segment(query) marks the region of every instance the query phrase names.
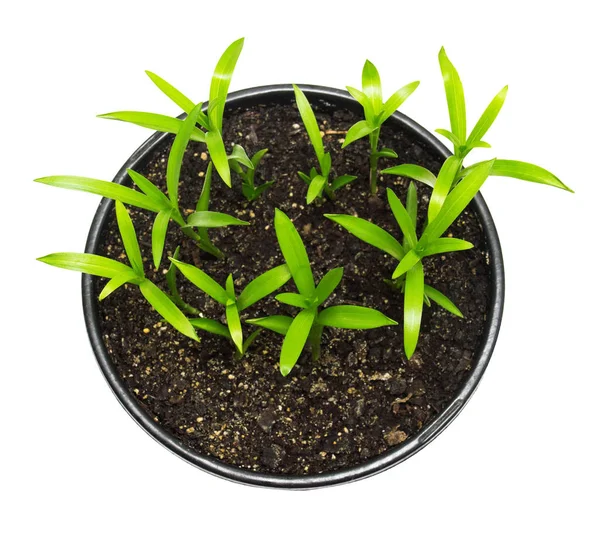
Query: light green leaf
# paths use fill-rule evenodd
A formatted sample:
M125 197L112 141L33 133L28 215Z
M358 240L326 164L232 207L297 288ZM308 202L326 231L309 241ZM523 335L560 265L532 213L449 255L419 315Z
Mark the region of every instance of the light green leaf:
M231 340L231 336L228 328L219 322L211 319L205 318L193 318L188 321L196 328L203 330L226 338Z
M269 270L256 278L247 285L241 293L237 301L238 310L242 311L275 291L289 281L291 274L288 267L284 264Z
M98 299L102 301L117 289L123 285L130 282L136 284L140 284L143 279L140 278L139 275L132 270L128 272L125 271L114 276L104 287L100 294Z
M371 245L382 250L398 260L403 258L404 252L401 244L393 236L383 229L372 223L363 219L352 216L340 214L324 214L326 218L330 219L344 228L353 235Z
M195 341L199 341L198 337L193 327L188 319L177 307L166 294L165 294L149 280L146 279L141 282L139 286L142 293L148 302L153 306L157 313L161 316L171 325L177 330Z
M459 151L461 145L460 141L456 135L449 131L445 129L439 128L434 131L448 139L454 146L455 152Z
M282 335L286 335L292 322L293 322L293 318L287 316L279 315L268 316L268 317L246 320L246 323L259 326L275 332Z
M366 94L359 90L355 88L350 86L346 86L347 91L350 93L352 97L360 103L363 109L371 107L369 99ZM372 108L371 111L372 113Z
M309 138L314 149L318 160L321 161L325 153L320 129L313 111L304 93L295 85L293 85L297 106Z
M320 305L325 302L328 297L330 296L340 283L343 276L343 267L338 267L327 272L316 287L316 295L318 299L316 304Z
M343 148L347 147L348 145L361 138L368 135L377 128L369 125L366 120L361 120L351 126L347 133L344 141L342 147Z
M488 143L484 141L476 141L478 142L474 142L471 146L471 148L491 148L491 145Z
M497 117L505 101L508 89L506 85L493 99L484 112L470 134L466 142L467 148L474 148L478 142L480 142Z
M280 356L280 371L283 376L287 376L295 365L304 347L316 316L316 308L309 308L301 311L294 319L289 327L284 339Z
M239 225L246 226L250 224L249 222L241 220L230 215L218 212L207 211L194 212L188 216L186 227L217 228L232 225Z
M156 203L157 205L161 205L163 209L170 209L171 205L170 201L166 195L157 187L145 177L132 169L127 169L128 174L134 183L138 186L140 190Z
M212 162L221 178L227 186L231 187L231 177L228 159L224 144L220 133L213 131L209 131L206 135L206 143Z
M298 174L301 179L309 186L312 180L307 174L300 171L298 171Z
M417 223L417 212L418 206L416 186L412 180L409 184L407 193L406 208L414 228L416 229ZM402 242L404 247L408 244L408 240L406 240L406 243Z
M234 160L249 169L254 169L254 165L248 156L244 148L237 144L235 144L232 148L230 155L228 155L228 160Z
M276 207L275 214L274 224L279 245L287 265L291 273L295 283L300 293L306 296L311 296L315 290L314 279L305 247L299 234L288 216Z
M168 97L184 111L189 114L194 107L194 103L187 97L177 89L165 80L156 74L148 70L144 71L157 87Z
M362 89L364 93L370 101L375 117L381 112L383 105L382 88L379 74L375 66L368 60L366 60L362 72Z
M332 191L336 191L342 187L350 183L355 180L356 180L357 176L346 175L342 175L334 179L331 186Z
M282 293L275 296L275 299L280 302L294 307L303 308L308 308L309 305L305 296L296 293L286 292L287 293Z
M322 159L319 160L319 164L321 169L321 175L322 175L327 179L330 171L331 169L331 154L329 153L325 153L322 158Z
M397 325L397 322L389 318L377 310L362 306L348 305L340 305L326 308L317 316L317 322L322 325L335 328L354 329L370 329L393 325Z
M378 158L376 159L383 158L398 158L398 154L394 151L388 148L382 148L382 149L378 151L373 153L373 157Z
M229 274L226 280L225 288L228 295L230 299L235 301L236 300L236 296L234 283L232 274Z
M196 207L196 212L208 211L210 202L210 194L212 178L212 174L213 166L212 162L209 162L207 170L204 179L202 190L198 201Z
M145 112L129 111L121 111L98 115L97 117L101 118L126 122L134 124L157 131L177 134L182 126L183 121L179 119L159 114ZM205 143L205 133L197 128L194 128L189 138L194 141Z
M424 287L424 293L426 297L437 303L437 304L451 313L461 318L465 317L458 308L452 301L439 291L430 286L425 284Z
M416 246L417 242L416 230L410 215L394 192L389 188L387 188L387 197L389 205L398 224L410 248L414 248Z
M404 176L423 183L433 188L437 177L429 170L421 166L414 164L402 164L400 165L385 169L381 172L384 174L390 174L400 176Z
M572 192L574 191L567 186L554 175L548 171L536 165L520 161L495 159L490 175L511 177L531 182L548 185ZM472 170L472 166L465 171Z
M230 298L225 289L212 278L203 271L196 267L174 259L175 258L170 258L171 262L175 264L176 266L189 281L215 300L225 306Z
M259 328L250 334L250 336L244 341L243 346L243 353L244 355L257 337L262 331L263 329Z
M466 110L463 86L457 71L454 66L450 61L443 47L442 46L438 57L443 78L452 132L456 135L460 142L459 145L464 145L466 140Z
M226 314L227 322L232 341L240 353L243 353L243 335L239 313L236 305L234 301L226 306Z
M396 279L408 272L411 268L421 260L421 255L417 253L414 249L409 250L403 258L399 263L392 275L392 279Z
M461 251L470 249L475 246L471 243L462 239L452 238L439 238L430 242L427 246L423 255L424 256L428 256L450 252Z
M152 248L153 262L156 269L159 267L163 254L168 226L171 217L172 209L161 211L156 217L152 229Z
M221 99L216 113L217 123L214 125L218 132L222 132L222 119L225 103L233 73L244 43L244 38L240 38L232 43L221 56L216 66L211 82L209 95L211 101L217 99ZM219 166L215 164L220 175Z
M322 175L318 175L311 180L308 190L306 200L307 204L311 204L317 197L321 197L324 186L325 187L327 179Z
M441 209L459 172L462 161L458 156L450 156L445 161L439 173L432 192L428 208L428 222L430 223L437 216Z
M388 99L385 103L382 114L379 120L379 124L381 124L391 116L407 99L416 89L420 83L419 81L415 81L401 88Z
M407 359L410 359L414 353L419 338L422 314L424 294L424 276L422 263L418 262L406 275L405 288L404 292L405 296L404 303L404 346Z
M144 278L144 271L143 262L138 242L133 224L130 216L126 208L120 201L116 201L116 214L118 226L125 250L132 268L140 277Z
M39 261L56 267L108 278L112 278L125 273L129 274L134 273L131 267L114 260L93 254L83 253L53 253L37 259Z
M41 183L65 189L83 191L103 196L114 200L118 200L126 204L149 210L155 212L159 212L163 206L147 196L128 187L118 184L101 180L75 176L50 176L37 179L34 181Z

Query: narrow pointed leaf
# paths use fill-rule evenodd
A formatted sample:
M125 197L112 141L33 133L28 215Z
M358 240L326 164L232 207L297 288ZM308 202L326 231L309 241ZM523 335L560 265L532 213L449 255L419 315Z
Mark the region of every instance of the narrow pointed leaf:
M308 175L300 171L298 171L298 174L301 179L309 186L312 180Z
M158 205L162 206L163 209L170 208L171 204L167 196L157 187L145 177L132 169L127 169L128 174L132 180L144 194Z
M369 125L366 120L362 120L352 125L348 131L342 146L343 149L355 141L363 137L368 135L377 128Z
M321 172L320 174L327 178L331 169L331 154L326 152L323 156L319 161Z
M404 252L401 244L393 236L383 229L370 222L360 218L352 216L340 214L324 214L326 218L330 219L344 228L349 232L358 238L375 247L382 250L398 260L403 258Z
M156 74L148 70L144 71L155 85L168 97L184 111L189 114L195 105L191 100L168 82Z
M449 131L445 129L439 128L434 131L446 138L454 145L455 151L459 151L458 150L461 144L460 141L456 135Z
M377 310L362 306L346 305L339 305L326 308L317 316L317 322L322 325L335 328L356 329L370 329L393 325L397 325L397 322L389 318Z
M226 306L226 314L227 322L232 341L240 353L243 353L243 335L239 313L235 302L233 302Z
M287 376L295 365L304 347L316 316L316 309L310 308L301 311L294 319L289 327L284 339L280 356L280 370L283 376Z
M321 161L324 155L324 148L320 130L314 113L304 93L295 85L293 85L297 106L311 143L315 151L318 160Z
M312 295L315 289L314 280L307 253L301 238L298 232L289 218L285 213L278 209L276 209L274 224L279 245L287 265L291 273L295 283L300 293L307 296Z
M347 175L343 175L334 179L332 183L331 188L333 191L336 191L342 187L356 180L357 176Z
M249 222L241 220L230 215L218 212L206 211L202 211L198 212L194 212L188 216L186 227L217 228L232 225L240 225L245 226L250 224Z
M228 328L224 325L217 321L211 319L205 318L193 318L188 321L196 328L203 330L226 338L231 340L231 336Z
M385 103L383 109L383 113L380 118L379 122L381 124L391 116L407 99L418 87L420 83L418 80L403 87L394 93Z
M37 182L65 189L83 191L103 196L114 200L118 200L126 204L156 212L158 212L162 209L162 205L142 193L125 186L111 182L96 179L74 176L50 176L34 180Z
M182 126L183 121L179 119L164 115L146 112L128 111L120 111L98 115L97 117L101 118L126 122L134 124L157 131L177 134ZM190 140L205 143L205 133L195 127L190 134Z
M422 263L419 262L406 274L404 308L404 347L407 358L410 359L414 353L418 340L420 332L424 294L424 276Z
M448 195L458 173L461 165L461 159L455 156L451 156L445 160L439 173L432 192L428 208L428 222L430 223L438 214Z
M459 145L463 145L466 140L466 111L464 93L462 83L457 71L454 66L450 61L443 47L442 47L438 57L443 78L451 126L452 131L460 141Z
M210 202L210 195L212 179L212 174L213 166L212 162L209 162L207 170L204 179L202 190L198 201L196 207L196 212L208 211Z
M477 142L481 142L482 139L496 119L505 101L508 89L506 85L493 99L480 118L471 132L466 142L467 147L475 147Z
M478 142L473 142L473 144L469 147L474 148L491 148L491 145L488 143L484 141L476 141Z
M360 103L363 108L370 106L370 101L366 94L359 90L355 88L350 86L346 86L347 91L351 94L352 97Z
M382 88L379 74L374 64L367 60L366 59L362 73L362 89L364 94L366 95L370 102L375 116L379 114L382 108L383 104Z
M287 316L279 315L268 316L268 317L246 320L246 323L259 326L275 332L282 335L286 335L292 322L293 322L293 318Z
M308 190L306 198L307 204L311 204L315 199L322 196L322 192L325 186L327 181L325 177L321 175L317 175L316 177L311 180Z
M234 283L232 274L229 274L226 280L225 288L229 298L235 301L236 300L236 296Z
M373 156L379 159L380 158L398 158L398 154L394 151L388 148L382 148L382 149L378 151L373 153Z
M392 275L392 279L396 279L408 272L411 268L421 260L421 256L412 248L404 257L400 262L396 268Z
M209 131L206 135L206 143L213 164L222 180L224 181L227 186L231 187L231 177L228 159L224 144L220 133L213 131Z
M269 150L265 148L256 152L252 157L251 160L254 169L256 169L260 163L261 161L268 151Z
M244 341L243 346L243 354L245 354L249 348L258 336L262 331L262 328L259 328L250 334L250 336Z
M303 308L308 308L309 304L307 303L307 299L303 295L295 293L287 292L286 293L282 293L275 296L275 299L280 302L294 307Z
M186 336L194 340L199 341L198 337L193 327L188 319L177 307L168 296L149 280L146 279L141 282L139 286L142 293L148 302L153 306L157 313L161 316L171 325L177 330Z
M316 289L316 295L318 299L317 304L318 306L325 302L328 297L332 294L339 284L343 276L343 267L339 267L329 270L319 283Z
M85 253L53 253L37 259L39 261L60 268L108 278L112 278L120 275L124 273L134 273L131 267L114 260L93 254Z
M390 188L387 188L387 197L389 205L398 224L410 248L414 248L416 246L417 242L416 230L410 215L397 196Z
M229 160L234 160L249 169L254 169L254 165L248 156L244 148L239 145L235 144L232 149L231 153L227 156Z
M171 209L161 211L156 217L152 229L152 248L153 262L156 269L158 268L162 259L165 243L166 235L172 211Z
M126 208L120 201L116 201L116 211L117 221L124 248L132 268L139 276L144 277L144 267L139 245L131 218Z
M502 176L511 177L531 182L548 185L572 192L574 191L568 187L557 177L548 171L536 165L524 162L512 160L506 160L499 159L495 160L490 174L496 176Z
M256 278L247 285L241 293L237 301L238 310L242 311L275 291L289 281L291 274L288 267L284 264L269 270Z
M218 284L214 279L198 268L180 261L170 258L171 262L173 262L186 278L201 290L221 304L226 305L228 300L230 299L225 289Z
M473 244L465 240L454 238L439 238L429 243L426 248L423 256L428 256L450 252L466 250L473 248Z
M132 270L128 272L123 272L118 274L111 279L104 287L100 294L98 299L101 301L103 300L124 284L131 282L137 284L141 283L142 280L137 273Z
M416 229L417 223L417 214L418 208L417 193L415 184L411 181L409 184L407 193L406 208L414 228ZM407 245L403 243L403 246Z
M414 164L402 164L400 165L385 169L381 172L384 174L390 174L400 176L404 176L423 183L433 188L437 177L429 170L421 166Z
M428 285L424 285L424 292L425 296L433 301L446 310L455 315L461 318L465 317L464 316L455 304L447 297L439 291Z

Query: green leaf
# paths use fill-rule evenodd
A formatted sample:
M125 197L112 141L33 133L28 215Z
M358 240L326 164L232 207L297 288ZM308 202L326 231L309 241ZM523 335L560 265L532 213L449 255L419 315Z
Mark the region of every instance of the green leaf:
M83 253L53 253L37 259L39 261L56 267L108 278L112 278L125 273L134 273L131 267L114 260L93 254Z
M320 305L325 302L328 297L330 296L340 283L343 276L343 267L338 267L327 272L316 287L316 295L318 299L316 304Z
M297 106L309 138L314 149L318 160L321 161L325 153L320 130L314 113L304 93L295 85L293 85Z
M318 175L311 180L308 190L306 200L307 204L311 204L317 197L321 197L324 186L325 187L327 179L322 175Z
M571 192L574 192L554 175L548 171L536 165L520 161L496 159L490 172L490 175L511 177L527 181L551 186ZM464 171L469 171L474 167L472 166Z
M250 186L246 184L242 184L242 190L244 195L249 201L253 201L257 199L262 193L271 187L274 183L274 181L269 181L257 187Z
M228 295L230 299L235 301L236 300L236 296L234 283L232 274L229 274L226 280L226 283L225 288Z
M326 308L317 316L317 322L322 325L335 328L354 329L370 329L393 325L397 325L397 322L389 318L380 312L367 307L350 305L340 305Z
M439 173L432 192L428 208L428 222L430 223L438 214L448 195L460 168L462 160L456 156L450 156L445 161Z
M410 248L414 248L416 246L417 242L416 230L410 215L394 192L389 188L387 188L387 197L389 205L398 224Z
M472 144L471 148L491 148L491 145L488 143L484 141L477 141Z
M294 307L303 308L308 308L309 305L305 296L296 293L286 292L287 293L282 293L275 296L275 299L280 302Z
M312 180L308 175L300 171L298 171L298 174L301 179L309 186Z
M406 208L414 228L416 229L417 223L417 211L418 207L417 194L415 183L411 181L409 184L407 193ZM408 243L408 239L405 244L403 241L403 246L406 246Z
M457 71L454 66L450 61L443 47L442 46L438 57L443 78L452 132L456 135L460 142L460 145L464 145L466 140L466 110L463 86Z
M127 169L128 174L132 180L139 188L139 189L158 205L161 205L163 209L170 209L171 205L170 201L166 195L157 187L145 177L132 169Z
M494 164L494 160L489 160L478 164L472 167L471 170L459 184L450 192L439 213L429 224L423 233L420 241L424 239L428 241L440 237L468 205L475 196L489 175Z
M212 162L209 162L207 170L204 179L202 190L198 201L196 207L196 212L208 211L210 202L210 194L212 178L212 174L213 166Z
M423 183L431 187L433 187L436 181L436 176L429 170L421 166L414 164L402 164L397 166L391 167L383 170L382 173L408 177L412 179Z
M349 232L358 238L373 246L382 250L398 260L403 258L404 252L401 244L393 236L383 229L372 223L363 219L352 216L340 214L324 214L325 217L345 228Z
M394 151L388 148L382 148L382 149L378 151L373 153L373 157L378 158L376 159L383 158L398 158L398 154Z
M325 153L322 158L322 159L319 160L319 164L321 169L321 173L319 174L323 175L327 180L330 170L331 170L331 154L329 153Z
M140 279L139 275L132 270L128 272L123 272L116 275L106 284L100 294L98 299L102 301L117 289L123 285L130 282L136 284L140 284L143 279Z
M196 328L224 337L231 340L231 336L228 328L219 322L211 319L205 318L194 318L189 320L192 325Z
M315 289L314 279L305 247L299 234L288 216L276 207L274 223L278 242L284 258L296 285L300 293L306 296L311 296Z
M508 89L506 85L493 99L484 112L470 134L466 142L467 148L475 148L494 122L498 115L505 101Z
M217 122L214 126L220 133L222 130L222 119L225 103L233 73L244 43L244 37L233 42L225 51L220 58L217 64L211 81L210 90L210 101L217 99L222 99L216 112ZM219 166L215 164L220 175Z
M256 278L247 285L241 293L237 301L238 310L242 311L275 291L289 281L291 274L287 265L284 264L267 271Z
M130 123L157 131L177 134L182 126L183 121L179 119L159 114L145 112L129 111L121 111L98 115L97 117L112 120L116 120ZM197 128L194 128L189 138L194 141L205 143L205 133Z
M379 124L381 124L391 116L407 99L416 89L420 84L419 80L406 85L394 93L385 103L383 109L383 113L379 120Z
M316 308L309 308L301 311L294 319L289 327L284 339L280 356L280 371L283 376L287 376L295 365L304 347L316 316Z
M424 287L424 293L426 297L437 303L437 304L451 313L461 318L465 317L458 308L452 301L439 291L430 286L425 284Z
M188 319L177 307L171 300L171 299L149 280L146 279L141 282L139 286L142 293L148 302L153 306L157 313L161 316L171 325L177 330L195 341L199 341L198 337L193 327Z
M163 254L168 226L171 217L172 209L161 211L156 217L152 229L152 248L153 262L156 269L159 267Z
M167 165L166 177L168 196L174 208L178 209L178 193L181 169L184 155L187 146L190 140L190 136L195 124L202 104L198 104L186 118L183 123L173 142L169 155Z
M473 248L473 244L465 240L454 238L439 238L432 241L427 245L423 256L430 256L436 254L466 250Z
M353 98L359 102L364 109L369 108L371 112L371 116L373 115L373 111L369 99L366 94L359 90L355 88L350 86L346 86L346 88ZM365 114L367 119L370 117Z
M34 180L37 182L65 189L83 191L103 196L114 200L118 200L126 204L155 212L159 212L162 208L162 205L143 194L123 185L96 179L74 176L49 176Z
M445 129L439 128L434 131L446 138L454 145L455 151L459 152L458 151L461 145L460 141L456 135L449 131Z
M212 161L219 175L227 186L231 187L231 177L228 159L224 144L220 133L213 131L206 132L206 143Z
M128 257L130 264L133 269L140 277L144 278L144 271L143 262L138 242L133 224L130 216L126 208L120 201L116 201L116 214L118 226L125 251Z
M374 131L377 127L370 126L366 120L361 120L351 126L347 133L344 141L341 148L344 148L355 141L369 134Z
M362 72L362 89L364 94L366 95L370 102L375 116L379 114L383 106L382 88L379 74L375 66L368 60L366 60Z
M287 316L279 315L268 316L268 317L246 320L246 323L259 326L275 332L282 335L286 335L292 322L293 322L293 318Z
M415 351L419 336L421 323L424 294L424 276L422 263L418 262L414 267L407 272L404 292L405 296L404 303L404 346L407 359L411 358Z
M263 329L259 328L252 333L250 335L244 342L243 345L243 353L244 355L257 337L262 331L262 330Z
M228 160L232 160L236 161L242 165L249 169L254 169L254 165L248 156L244 148L237 144L233 145L231 153L228 156Z
M356 180L357 176L347 175L343 175L334 179L331 186L332 191L336 191L342 187L350 183L355 180Z
M214 279L198 268L180 261L170 258L171 262L175 264L185 277L197 287L215 300L225 306L230 299L225 289L218 284Z
M399 263L392 275L392 279L396 279L408 272L412 267L420 261L422 256L413 249L409 250L403 258Z
M238 309L234 301L226 306L226 314L227 322L232 341L240 353L243 353L243 335L239 313Z
M194 103L187 97L177 89L165 80L156 74L148 70L144 71L157 87L168 97L184 111L189 114L194 107Z
M252 157L251 160L254 169L256 169L260 163L261 161L268 151L269 150L265 148L256 152Z
M197 212L194 212L188 216L186 227L217 228L232 225L239 225L246 226L250 224L249 222L241 220L230 215L218 212L206 211L201 211Z

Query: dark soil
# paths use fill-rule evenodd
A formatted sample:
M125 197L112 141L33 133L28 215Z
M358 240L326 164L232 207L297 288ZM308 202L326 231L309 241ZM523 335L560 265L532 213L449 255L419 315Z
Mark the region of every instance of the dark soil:
M405 441L446 408L468 376L483 333L490 287L486 246L480 223L468 209L449 231L475 244L475 249L425 260L426 281L448 295L466 315L462 320L435 306L425 308L420 341L414 357L408 362L403 352L402 297L383 282L393 272L395 260L362 242L323 217L323 213L348 213L371 219L400 237L381 188L377 198L368 196L367 142L363 139L341 152L342 133L359 118L347 111L321 110L316 114L324 132L325 147L332 153L334 175L357 174L359 179L339 192L337 202L305 206L306 185L297 177L297 170L307 171L317 163L296 109L291 104L237 110L227 116L224 135L227 142L243 144L250 155L266 146L270 149L257 174L257 183L273 179L277 183L255 203L249 205L240 193L240 181L235 177L232 191L214 177L211 210L226 212L251 222L251 226L211 230L213 241L227 254L227 260L215 261L201 252L171 223L166 250L170 256L177 245L182 245L182 260L197 264L222 284L231 272L239 289L265 270L283 263L273 228L274 207L279 207L291 217L303 237L317 280L330 268L344 266L344 279L327 304L357 304L376 308L399 322L398 326L365 331L326 329L320 362L312 364L307 349L290 375L284 379L277 368L282 336L264 331L242 361L234 361L232 347L222 338L202 332L200 345L174 331L151 309L135 286L124 287L100 304L101 323L107 348L127 386L151 416L190 448L248 470L289 474L314 474L355 465ZM380 168L404 162L417 163L437 172L441 163L439 155L414 140L409 132L382 128L382 145L398 151L399 160L380 161ZM193 211L207 164L204 145L192 143L187 149L182 175L180 206ZM155 272L151 263L151 213L132 208L131 212L141 244L148 276L163 288L168 260ZM179 277L181 296L211 318L224 320L224 309ZM137 169L163 189L170 138L142 169ZM292 313L296 310L269 298L249 308L246 317ZM100 254L125 259L115 220L108 227ZM384 176L384 183L405 199L407 182L399 177ZM421 225L429 193L426 186L418 185ZM280 291L296 291L291 282ZM98 292L105 281L98 280Z

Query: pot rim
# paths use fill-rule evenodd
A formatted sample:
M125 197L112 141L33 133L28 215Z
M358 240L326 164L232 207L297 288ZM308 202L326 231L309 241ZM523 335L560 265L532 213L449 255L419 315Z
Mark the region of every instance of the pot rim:
M476 213L484 232L488 248L492 288L484 333L470 375L449 406L413 436L401 444L356 466L314 475L294 476L255 472L223 463L216 459L193 451L155 422L127 389L109 355L103 342L99 319L98 302L95 294L93 277L84 273L82 278L82 290L84 319L92 348L100 368L114 394L127 412L148 434L172 452L196 467L225 479L248 485L292 489L307 489L332 486L362 479L384 471L411 457L435 438L453 421L473 395L490 360L499 332L503 310L505 282L501 246L493 220L482 195L478 193L471 205ZM292 84L280 84L255 87L230 93L227 98L227 108L235 108L257 100L293 98ZM118 172L112 182L131 183L126 170L138 166L169 134L156 132L137 149ZM394 112L386 124L402 126L433 147L444 157L451 155L448 149L427 130L400 112ZM92 222L85 249L86 253L95 253L100 243L103 230L115 202L103 197ZM298 84L310 99L334 100L356 110L358 105L347 91L322 86Z

